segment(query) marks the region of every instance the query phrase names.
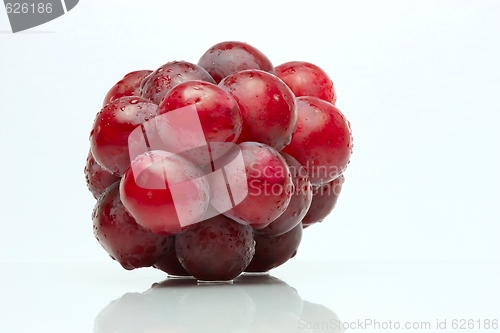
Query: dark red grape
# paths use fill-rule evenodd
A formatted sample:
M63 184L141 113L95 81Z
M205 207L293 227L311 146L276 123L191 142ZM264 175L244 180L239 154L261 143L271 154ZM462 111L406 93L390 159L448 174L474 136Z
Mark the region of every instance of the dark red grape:
M308 171L311 183L316 186L326 183L340 176L347 166L351 155L353 145L350 126L344 115L332 104L315 97L306 96L297 98L299 113L299 117L297 129L293 135L291 143L283 149L283 152L290 154L305 167Z
M186 231L176 236L176 250L179 260L184 268L196 278L200 280L212 281L217 280L231 280L238 276L247 266L251 260L255 251L252 228L251 227L242 225L222 215L219 215L204 221L197 223Z
M105 97L103 102L103 106L112 101L119 98L127 96L140 96L141 91L140 89L140 85L143 79L153 72L150 70L141 70L128 73L110 89Z
M252 141L266 144L273 147L278 151L290 143L292 136L297 126L298 113L295 96L288 86L276 76L260 70L246 70L229 75L219 83L220 86L231 94L236 100L239 106L243 120L243 127L241 135L238 142Z
M331 103L335 105L337 98L333 82L329 77L326 72L316 65L302 61L293 61L282 64L276 67L276 75L288 85L295 95L296 97L303 96L314 96Z
M129 153L129 136L135 129L145 122L155 117L157 113L157 105L143 98L134 96L129 96L114 100L106 105L96 116L90 136L91 150L96 161L106 170L118 176L122 175L130 164L131 160Z
M185 61L172 61L161 66L150 75L144 79L144 81L141 85L141 96L150 100L156 104L159 104L164 96L173 88L177 85L183 82L193 80L200 80L216 84L214 80L206 70L199 66Z
M198 62L199 65L207 70L207 71L214 79L218 83L224 78L230 74L249 69L259 69L275 75L275 70L271 62L261 51L250 45L242 42L232 41L228 41L226 42L222 42L215 45L205 52Z
M303 219L303 227L305 228L315 223L320 222L331 213L335 206L338 198L341 192L343 183L345 182L345 178L342 174L341 176L332 181L314 189L313 192L312 202L310 207Z
M266 227L255 231L258 234L269 236L275 236L280 235L289 231L302 221L302 219L308 211L311 204L312 196L312 187L306 170L300 163L288 154L281 153L288 165L291 173L294 190L289 204L284 213Z
M93 228L95 237L101 245L113 259L118 261L125 269L130 270L141 267L149 267L156 263L166 251L168 246L167 237L152 233L137 224L134 218L128 213L120 199L119 188L118 182L109 187L98 200L96 204L92 215L93 219Z
M256 243L255 246L255 254L251 262L245 270L245 272L266 272L283 264L291 258L294 257L300 244L302 236L302 224L300 223L287 233L277 236L266 236L255 234L254 237Z
M96 199L111 185L116 182L120 180L120 178L110 173L102 168L95 160L92 154L91 150L89 150L84 171L87 186L89 190Z
M179 262L175 249L175 236L167 236L167 249L160 259L155 263L154 267L172 276L190 276L190 275Z

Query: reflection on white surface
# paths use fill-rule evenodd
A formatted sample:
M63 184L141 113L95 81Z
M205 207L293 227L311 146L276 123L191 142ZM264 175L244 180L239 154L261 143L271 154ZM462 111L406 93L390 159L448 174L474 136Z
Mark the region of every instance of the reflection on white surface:
M453 320L473 320L476 327L465 332L479 332L478 326L500 320L500 262L315 262L291 261L271 272L287 283L269 277L267 282L255 283L255 279L237 279L233 285L196 286L194 281L183 282L167 280L160 286L150 287L153 282L166 280L166 273L151 269L125 271L116 263L34 263L0 264L0 333L83 333L94 332L139 333L192 332L201 333L214 331L243 333L258 332L338 332L329 323L339 317L347 332L386 332L374 326L360 325L368 320L383 323L399 323L402 327L409 323L429 323L431 329L405 329L412 332L458 332L453 327ZM447 329L437 326L447 321ZM323 305L310 304L308 301Z
M272 276L243 276L234 280L233 284L213 285L198 285L194 279L168 279L159 284L155 284L148 290L142 293L127 293L118 299L113 301L100 312L95 320L94 333L149 333L164 332L187 333L212 332L223 333L227 332L242 333L256 332L261 333L288 333L343 332L344 330L336 327L340 322L336 314L325 306L304 301L299 295L296 290L284 282Z

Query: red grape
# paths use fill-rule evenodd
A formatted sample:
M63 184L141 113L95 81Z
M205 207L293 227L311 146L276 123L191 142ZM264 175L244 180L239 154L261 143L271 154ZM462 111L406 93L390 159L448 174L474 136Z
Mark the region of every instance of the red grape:
M339 109L332 104L315 97L304 96L297 98L299 113L299 117L297 129L293 135L291 143L283 149L283 152L288 153L300 162L307 169L312 185L320 185L326 183L340 176L348 165L352 150L352 140L351 131L349 123Z
M167 236L167 249L160 259L155 263L154 267L172 276L190 276L190 275L179 262L175 249L175 236Z
M182 233L177 235L175 240L176 244L176 251L180 262L186 270L199 280L213 281L214 280L232 280L242 272L252 259L255 250L252 229L251 227L242 225L222 215L220 215L198 223Z
M130 164L129 147L129 135L138 127L145 122L155 117L157 113L157 105L145 99L134 96L129 96L114 100L106 105L96 116L90 136L90 140L92 153L96 161L106 170L118 176L122 175Z
M332 181L314 189L313 192L312 202L310 207L303 219L303 227L305 228L315 223L323 221L324 218L329 215L334 208L336 204L338 198L341 192L342 186L345 181L343 174L341 176Z
M292 136L297 126L298 113L295 96L285 83L275 76L266 72L259 70L246 70L229 75L219 83L220 86L231 94L238 102L243 120L243 127L241 135L238 142L252 141L264 143L271 146L276 149L280 150L290 143Z
M161 66L150 75L144 79L144 81L141 85L141 96L150 100L157 104L159 104L164 96L173 88L177 85L183 82L193 80L200 80L212 83L216 83L214 80L206 70L199 66L185 61L172 61Z
M193 80L179 84L167 93L159 106L158 114L164 114L170 111L177 110L189 105L194 105L204 133L206 142L235 142L238 138L241 132L242 122L239 106L231 95L218 86L208 82ZM163 133L164 136L173 135L170 133ZM175 131L176 129L169 128L170 131ZM187 140L186 135L183 139Z
M177 155L162 151L151 151L139 155L132 163L125 173L120 183L120 192L124 205L139 224L155 233L169 235L173 235L185 230L189 225L200 222L208 207L210 190L201 170L189 161Z
M255 230L256 233L261 235L274 236L280 235L289 231L299 224L308 211L312 198L312 187L306 170L298 161L289 155L284 153L281 153L287 164L290 170L294 186L294 190L289 204L284 213L280 215L277 219L264 228L259 230Z
M207 71L214 79L218 83L228 75L244 70L251 69L259 69L270 73L275 74L275 70L271 62L261 51L250 45L242 42L232 41L228 41L219 43L213 46L203 54L198 63L202 67L206 69Z
M314 96L331 103L335 105L337 98L333 82L328 76L326 72L316 65L302 61L295 61L285 63L276 67L276 75L288 85L295 95L296 97L303 96Z
M116 182L120 180L120 178L110 173L102 168L95 160L92 154L91 150L89 150L84 171L87 186L89 190L96 199L111 185Z
M119 188L118 182L108 188L98 200L93 211L93 224L94 234L96 238L101 245L113 259L118 261L125 269L130 270L141 267L148 267L156 263L166 251L168 246L167 237L151 233L136 223L133 217L128 213L120 199Z
M287 233L277 236L267 236L255 234L254 237L256 243L255 246L255 254L252 260L245 270L245 272L266 272L283 264L291 258L295 256L302 238L302 231L303 227L301 223L300 223Z
M215 44L201 56L197 64L184 61L169 61L154 71L140 70L128 73L107 92L100 112L96 115L90 135L90 148L84 170L88 189L97 200L93 215L95 236L103 247L127 269L146 266L154 266L170 275L193 276L200 280L231 280L244 271L260 273L281 265L294 255L300 243L303 229L324 219L334 208L344 180L343 173L349 162L353 147L350 124L335 105L337 97L333 83L324 70L314 64L303 61L291 61L275 67L263 53L253 46L243 42L228 41ZM283 316L272 310L269 315L293 323L298 314Z
M286 210L291 198L294 186L293 185L290 171L283 157L273 148L264 144L253 142L244 142L239 145L243 156L247 181L248 195L238 204L233 208L223 213L227 216L243 224L248 224L255 228L264 228L279 217Z
M104 106L111 101L125 96L140 96L141 91L140 89L140 85L143 79L153 72L150 70L139 70L141 71L136 71L126 74L123 79L119 81L110 89L105 97L103 102L103 106Z

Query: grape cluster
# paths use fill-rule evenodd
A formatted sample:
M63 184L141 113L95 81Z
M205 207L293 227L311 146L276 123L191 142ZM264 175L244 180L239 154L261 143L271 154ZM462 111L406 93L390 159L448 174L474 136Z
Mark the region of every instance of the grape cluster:
M192 276L200 280L230 280L245 272L265 272L282 264L295 255L301 241L303 229L323 220L334 208L344 181L343 173L349 162L353 145L350 123L335 105L337 97L332 81L322 69L308 62L292 61L275 67L261 51L246 43L230 41L216 44L203 54L197 64L184 61L168 62L154 71L142 70L129 73L114 85L105 96L102 109L97 113L90 134L90 149L84 171L88 188L97 200L92 216L95 237L110 256L128 270L143 267L155 267L171 275Z

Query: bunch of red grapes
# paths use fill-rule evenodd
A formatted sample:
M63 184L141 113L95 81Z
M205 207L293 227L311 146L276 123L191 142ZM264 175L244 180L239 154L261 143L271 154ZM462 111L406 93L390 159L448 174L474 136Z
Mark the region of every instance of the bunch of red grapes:
M295 255L301 241L303 229L324 219L334 208L344 181L343 172L349 163L353 145L350 124L335 105L337 97L332 81L322 69L308 62L294 61L274 67L268 58L256 48L245 43L232 41L216 44L203 54L197 64L184 61L168 62L154 71L142 70L129 73L114 85L105 96L102 109L96 116L90 135L90 149L84 171L88 188L97 200L92 216L95 237L110 256L128 270L143 267L154 267L174 276L191 276L204 281L232 280L243 272L266 272L284 263Z

